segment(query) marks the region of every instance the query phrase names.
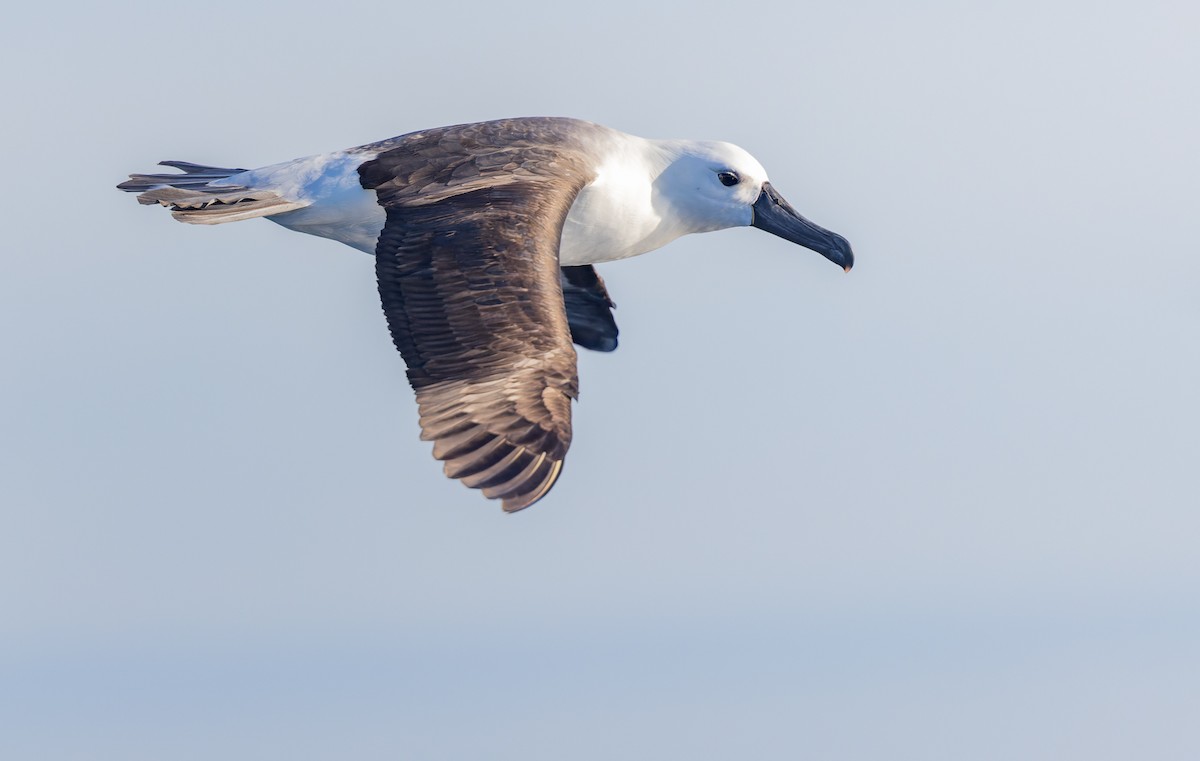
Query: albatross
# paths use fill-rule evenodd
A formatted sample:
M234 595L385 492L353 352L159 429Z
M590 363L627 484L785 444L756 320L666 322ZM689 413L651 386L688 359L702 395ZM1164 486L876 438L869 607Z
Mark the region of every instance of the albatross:
M742 148L726 142L643 138L577 119L539 117L507 119L428 129L353 148L254 169L212 167L181 161L160 162L178 173L132 175L117 188L136 193L141 204L166 206L179 222L213 225L264 216L290 230L330 238L375 256L378 289L386 321L416 395L422 439L429 441L447 476L500 501L506 513L525 509L546 495L559 477L572 438L571 406L578 393L575 344L605 353L618 347L612 301L593 265L650 252L684 235L750 225L811 249L849 272L854 260L848 240L805 219L773 188L762 165Z

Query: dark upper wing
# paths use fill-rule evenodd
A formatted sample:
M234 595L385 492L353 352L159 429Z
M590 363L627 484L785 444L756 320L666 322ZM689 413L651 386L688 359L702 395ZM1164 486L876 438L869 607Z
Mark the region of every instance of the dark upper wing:
M609 296L604 283L592 265L566 266L561 268L561 281L564 303L572 339L576 344L595 351L611 352L617 348L618 329L611 311L616 306Z
M557 479L571 439L570 401L577 396L576 358L564 309L557 252L563 222L578 191L593 175L569 123L514 120L435 130L400 139L359 168L364 188L375 189L387 219L376 250L379 291L391 334L406 363L419 405L423 440L434 440L434 456L445 462L445 474L502 501L506 512L528 507L547 493Z

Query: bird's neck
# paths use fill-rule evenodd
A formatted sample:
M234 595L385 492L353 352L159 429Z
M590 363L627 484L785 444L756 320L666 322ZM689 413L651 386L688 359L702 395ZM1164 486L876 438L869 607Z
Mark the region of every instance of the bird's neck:
M626 258L654 250L689 232L655 192L655 180L673 159L675 148L673 141L656 141L616 132L597 165L595 179L580 191L566 220L560 245L560 262L565 265L589 264Z

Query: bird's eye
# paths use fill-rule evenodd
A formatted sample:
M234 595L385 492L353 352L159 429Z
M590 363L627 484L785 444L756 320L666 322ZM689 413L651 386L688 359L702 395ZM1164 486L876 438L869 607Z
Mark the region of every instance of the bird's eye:
M736 172L730 171L722 171L717 174L719 180L723 185L731 187L739 183L741 178Z

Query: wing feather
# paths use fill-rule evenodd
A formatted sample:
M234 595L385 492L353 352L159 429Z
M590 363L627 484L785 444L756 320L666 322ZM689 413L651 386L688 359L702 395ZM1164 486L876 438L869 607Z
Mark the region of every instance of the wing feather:
M433 456L443 461L446 475L501 501L506 512L525 508L547 494L559 475L571 440L571 402L577 395L576 358L566 312L557 253L562 226L577 193L593 176L585 145L587 123L535 119L482 123L419 133L391 142L359 169L364 187L375 190L387 217L376 251L376 270L382 304L393 340L405 360L418 402L423 439L434 441Z
M595 351L611 352L617 348L618 329L611 310L616 306L610 297L602 279L592 265L562 266L562 288L572 339L576 344Z

